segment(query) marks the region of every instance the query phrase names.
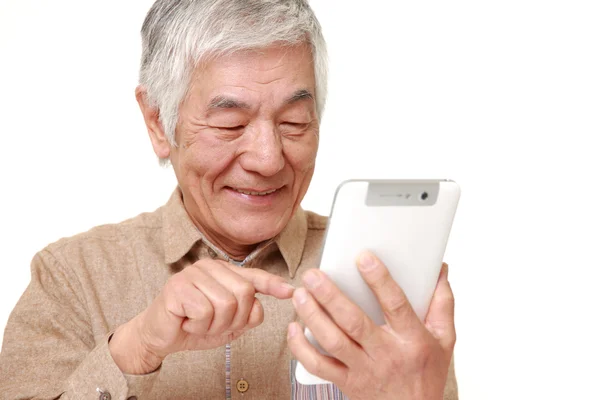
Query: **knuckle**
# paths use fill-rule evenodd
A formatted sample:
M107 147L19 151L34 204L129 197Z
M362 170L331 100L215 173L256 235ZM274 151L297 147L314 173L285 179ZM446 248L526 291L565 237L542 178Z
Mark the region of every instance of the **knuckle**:
M176 293L182 290L184 285L188 282L187 277L183 270L182 272L176 274L171 277L167 282L165 286L165 290L171 293L172 292Z
M452 333L448 340L448 345L447 347L452 350L455 347L457 338L456 339L456 334L453 330Z
M231 332L235 332L241 329L245 326L241 321L236 321L234 320L227 328L227 330Z
M305 322L309 324L318 319L319 315L319 311L315 305L310 303L307 303L303 313L304 314L302 318Z
M450 301L454 302L454 294L449 284L444 282L445 283L439 284L436 288L436 292L435 294L439 296L446 301Z
M174 279L167 281L161 292L161 297L163 297L165 303L172 306L179 302L179 298L184 289L185 283L178 279Z
M455 298L452 292L453 291L449 291L447 295L444 300L454 309L455 305Z
M309 362L308 365L305 365L305 368L312 374L316 376L322 376L323 372L322 362L321 364L316 358L312 357Z
M264 314L261 310L256 317L254 321L252 321L252 325L255 326L257 326L263 323L264 321Z
M214 315L214 311L212 307L205 306L199 308L196 317L193 319L204 320L212 320L212 319Z
M424 341L420 341L412 344L411 353L411 358L419 364L424 364L431 356L433 352L432 346L428 343Z
M248 321L244 324L243 328L253 328L263 323L264 319L264 314L261 309L260 311L253 312L248 319Z
M235 312L237 308L237 301L234 296L224 296L215 301L218 308L221 312Z
M256 316L253 320L249 321L247 325L248 325L251 327L255 327L262 324L264 321L264 313L261 312L258 316Z
M337 337L332 338L331 337L326 345L326 350L330 353L334 355L338 355L344 353L347 347L347 342L339 335L335 336Z
M354 338L360 338L364 336L366 331L366 325L364 317L354 314L348 316L347 326L346 330L349 335Z
M457 339L456 331L453 325L447 332L445 336L441 342L443 346L447 349L453 350L455 346Z
M164 306L167 311L176 315L180 315L182 307L176 297L168 294L169 293L165 293L164 300Z
M376 294L380 294L380 295L388 293L395 283L391 277L389 278L391 279L383 278L372 281L370 285L372 289Z
M333 302L337 297L337 293L329 282L323 282L321 286L314 291L317 297L318 295L319 301L323 304L329 304Z
M191 265L191 267L199 270L203 270L205 267L208 261L209 260L204 259L200 259ZM190 268L187 268L183 270L185 271L189 269Z
M281 283L285 282L284 280L279 277L266 273L265 274L267 275L263 275L265 282L266 286L269 287L274 287L281 284Z
M192 266L202 271L205 271L212 268L217 268L221 266L218 261L219 260L205 259L201 259L192 264Z
M166 304L170 303L175 296L175 295L178 291L175 290L175 283L170 281L168 281L161 290L160 295L162 298L165 304Z
M243 282L239 282L233 290L234 294L238 297L243 298L249 298L254 296L255 294L254 286L249 282L247 281L241 281Z
M388 314L393 317L397 317L402 315L410 305L405 296L397 295L390 295L385 301L385 308Z

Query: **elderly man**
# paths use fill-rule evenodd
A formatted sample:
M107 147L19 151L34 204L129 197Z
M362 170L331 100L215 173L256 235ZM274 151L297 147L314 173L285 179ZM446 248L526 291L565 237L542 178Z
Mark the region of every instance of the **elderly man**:
M386 326L376 326L317 269L327 219L299 208L313 175L326 89L325 47L319 24L305 0L156 0L142 27L143 53L137 98L156 156L172 164L179 185L165 206L116 225L102 226L50 245L33 258L31 282L9 319L0 360L0 397L4 399L290 399L439 399L457 399L456 384L451 362L455 338L452 294L444 267L425 324L417 319L401 291L374 255L363 252L357 267L378 298L387 317ZM333 385L302 386L293 379L294 359L302 362L311 373L331 381ZM298 319L308 326L332 357L321 355L304 337Z

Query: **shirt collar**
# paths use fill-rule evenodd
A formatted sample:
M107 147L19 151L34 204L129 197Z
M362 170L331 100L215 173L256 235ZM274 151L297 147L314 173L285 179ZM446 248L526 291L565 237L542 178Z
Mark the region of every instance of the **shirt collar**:
M305 246L308 228L307 218L304 211L300 206L298 208L284 229L275 239L275 241L288 267L290 277L294 277L301 261Z
M202 240L210 247L217 248L205 238L193 223L184 206L180 189L178 187L163 208L163 240L165 260L166 264L173 264L185 256L198 241ZM305 211L299 207L282 232L269 242L275 243L287 265L291 277L293 277L300 264L305 245L308 227ZM269 246L260 246L257 250L261 251ZM250 255L255 257L256 251Z
M190 250L201 238L200 232L194 224L188 214L184 206L180 189L178 187L171 196L169 200L163 209L163 231L162 229L165 261L168 265L177 262L187 254Z

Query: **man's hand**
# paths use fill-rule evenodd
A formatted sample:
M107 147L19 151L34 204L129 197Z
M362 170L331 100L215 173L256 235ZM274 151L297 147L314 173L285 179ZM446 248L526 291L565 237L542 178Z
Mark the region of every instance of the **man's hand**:
M261 324L264 318L262 306L255 296L256 292L282 299L291 298L294 288L282 278L258 269L247 269L234 266L220 260L201 260L172 276L166 283L161 292L149 307L129 322L117 328L109 344L110 351L116 363L125 374L144 374L156 370L167 355L184 350L204 350L219 347L237 338L247 331Z
M323 348L335 358L324 356L307 341L298 322L290 323L288 331L288 343L292 352L310 373L335 383L347 396L354 400L379 399L403 399L442 400L446 380L456 338L454 323L454 298L447 279L447 264L443 265L436 289L425 322L419 320L400 287L395 283L384 264L369 252L362 254L359 260L359 271L376 296L384 312L387 324L379 327L354 303L347 298L324 273L317 270L307 271L303 277L306 288L300 288L295 291L293 301L298 314Z

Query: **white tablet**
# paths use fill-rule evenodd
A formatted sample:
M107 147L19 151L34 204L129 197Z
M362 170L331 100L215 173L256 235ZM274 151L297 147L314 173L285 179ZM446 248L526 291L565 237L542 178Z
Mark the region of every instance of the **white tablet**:
M356 266L356 258L365 249L373 251L386 265L395 281L399 283L419 318L424 321L438 279L448 238L460 196L460 188L455 182L447 180L350 180L342 183L337 189L330 217L319 268L328 275L346 295L362 308L378 326L385 324L383 313L374 295L362 278ZM297 381L302 384L313 384L330 383L309 373L299 362L295 372ZM327 354L317 343L307 328L305 334L309 341L323 353Z

